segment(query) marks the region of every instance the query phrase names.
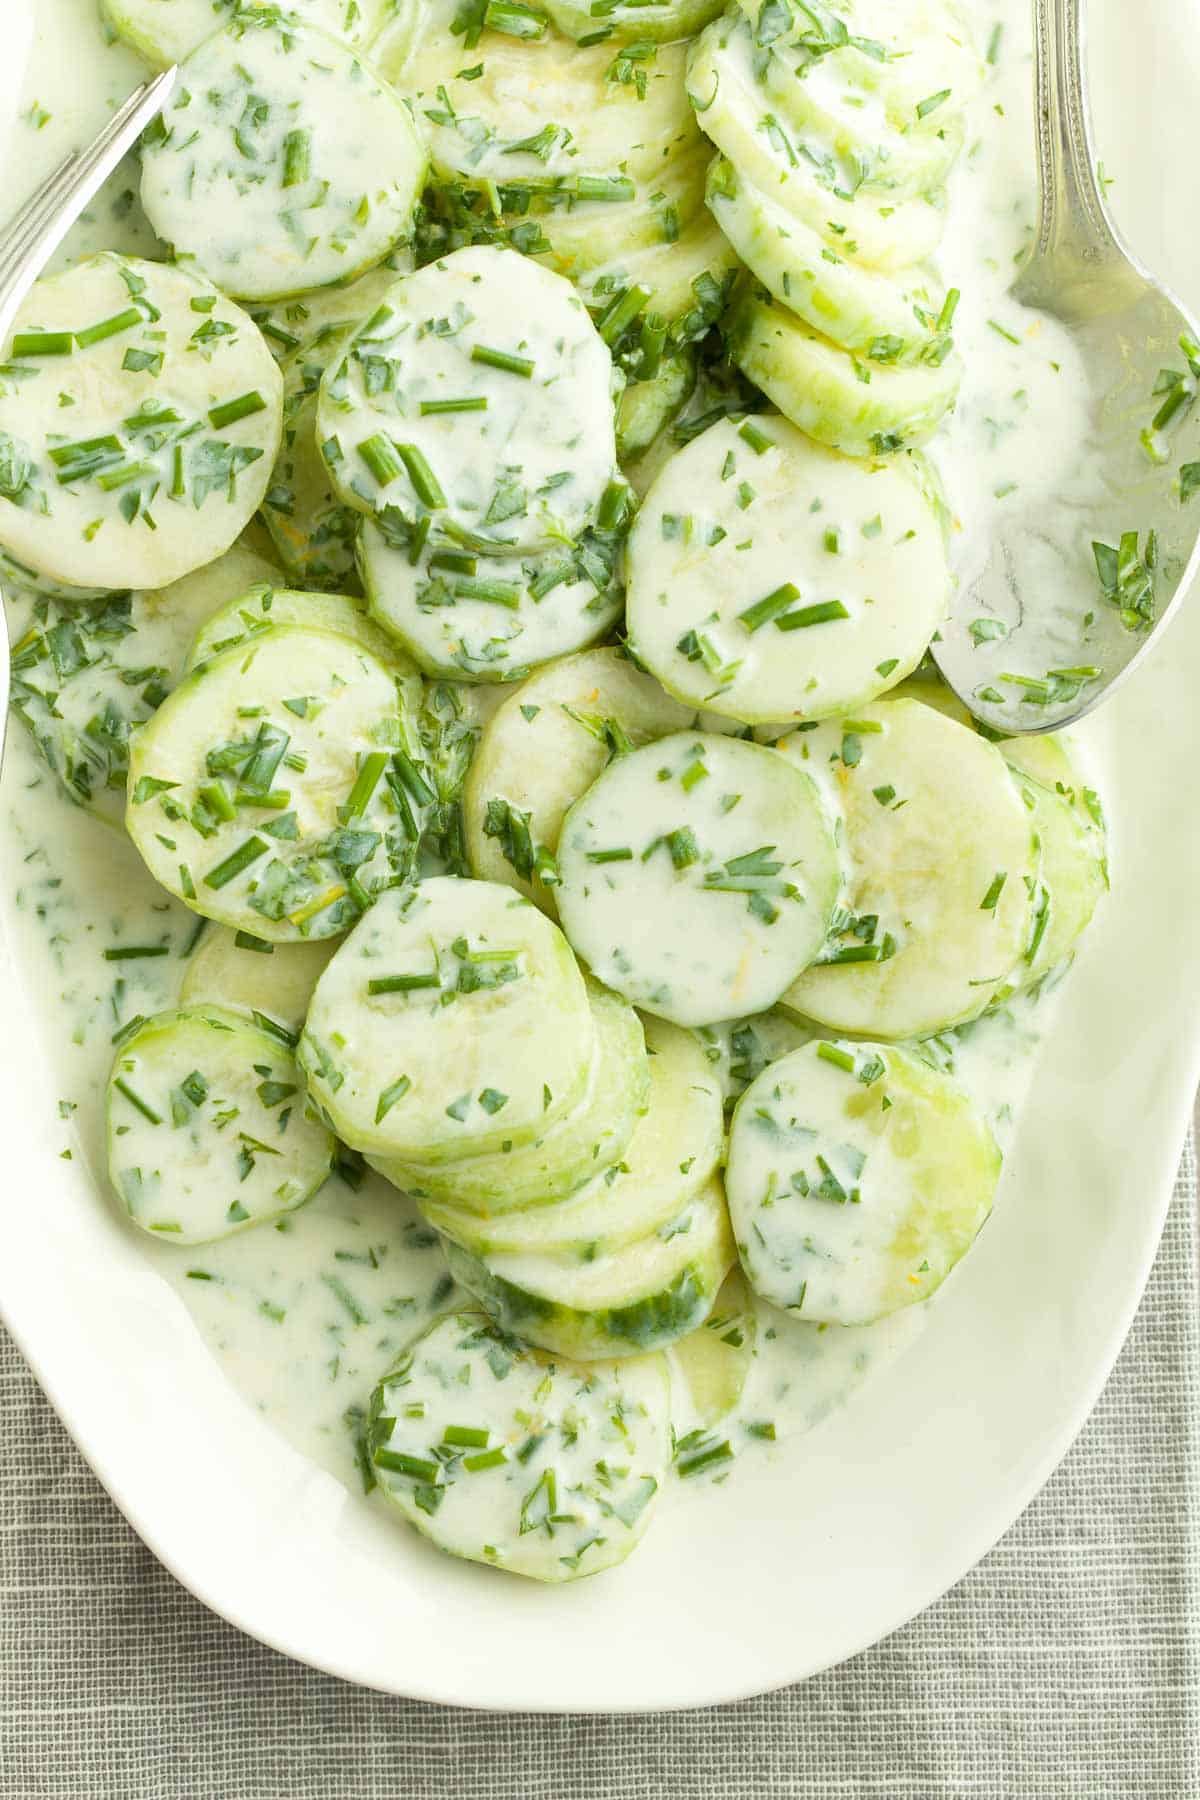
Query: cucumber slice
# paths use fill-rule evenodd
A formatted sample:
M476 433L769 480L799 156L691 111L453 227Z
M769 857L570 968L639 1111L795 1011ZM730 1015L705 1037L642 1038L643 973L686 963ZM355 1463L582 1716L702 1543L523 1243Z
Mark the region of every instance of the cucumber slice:
M521 680L536 665L579 649L608 633L622 614L623 591L615 572L620 544L616 533L586 531L578 544L528 556L466 553L455 539L435 526L414 562L412 530L406 521L397 532L384 514L379 521L363 520L356 549L361 577L373 617L428 675L463 681L492 682ZM615 503L624 514L626 489L614 486Z
M418 741L417 721L425 696L420 676L389 635L378 628L366 614L365 601L342 594L298 591L260 582L231 597L209 615L190 646L185 667L188 672L209 658L256 639L275 625L293 625L331 631L358 644L393 673L400 696L404 746L411 754Z
M740 176L728 159L717 157L709 172L706 198L710 211L740 259L781 304L831 341L861 357L888 364L920 362L925 354L945 354L937 326L944 301L926 270L911 268L886 274L862 266L851 257L837 255L822 234L805 225L772 196Z
M282 441L261 513L287 575L299 586L314 589L343 589L356 585L355 541L361 514L336 497L316 439L319 386L329 360L356 325L331 334L322 350L300 354L284 365Z
M687 401L695 385L696 369L694 352L686 348L676 354L665 357L655 375L647 379L634 381L623 392L617 409L616 446L618 459L623 463L639 457Z
M486 554L560 545L590 524L615 464L610 354L569 284L512 250L468 247L400 281L323 379L318 406L318 437L336 489L347 503L367 512L385 511L398 525L435 514L440 527L469 534L465 550L482 537Z
M640 290L641 311L674 323L696 305L706 287L723 288L730 285L739 265L734 251L709 214L703 211L682 231L676 241L659 243L618 257L583 273L578 279L578 287L591 307L612 307L635 289ZM598 324L604 327L603 311Z
M181 260L197 265L225 292L243 299L268 300L348 280L381 261L409 232L427 168L424 145L407 106L349 46L273 10L242 12L184 59L176 92L143 140L141 198L148 220Z
M279 625L195 668L138 734L131 748L127 829L151 872L163 886L207 917L273 942L337 935L349 927L381 888L411 874L418 838L413 796L429 798L428 788L402 747L407 732L393 672L348 638L307 626Z
M1033 825L1039 857L1038 884L1034 894L1031 929L1020 972L1020 986L1031 986L1069 961L1078 940L1090 922L1107 885L1103 839L1088 820L1079 816L1067 799L1014 770L1014 778Z
M553 25L566 36L579 41L594 41L600 34L608 44L662 44L692 37L723 10L722 0L589 0L546 0L546 11ZM633 68L653 67L653 60L639 54ZM618 79L629 80L631 76L619 75Z
M928 195L944 185L964 140L963 105L970 95L964 92L960 101L944 87L926 90L916 98L903 78L889 85L882 66L851 51L851 64L838 49L814 55L806 45L776 41L762 57L760 80L767 100L781 116L784 126L797 132L846 192L862 189L897 200Z
M831 821L813 784L776 752L738 739L684 732L615 759L564 820L558 854L558 907L568 939L601 980L645 1009L683 1025L701 1025L770 1007L822 949L841 880Z
M786 44L802 50L809 69L821 61L832 75L847 82L848 96L864 89L877 91L900 126L905 125L926 97L936 97L947 89L946 99L928 111L935 114L944 105L961 112L981 84L983 68L960 8L948 0L834 0L824 8L825 18L815 19L811 7L786 0L781 4L764 4L764 0L736 0L760 50Z
M628 630L637 655L669 691L688 704L748 723L821 717L868 702L916 668L948 606L951 578L940 522L930 503L920 467L909 459L858 461L821 446L779 417L753 416L740 423L720 420L669 460L646 496L628 544Z
M625 1155L652 1090L642 1024L629 1004L591 982L587 991L595 1028L595 1045L585 1088L577 1104L530 1143L427 1167L390 1160L378 1161L379 1172L420 1201L436 1225L444 1214L452 1221L464 1208L486 1238L486 1219L508 1217L515 1209L539 1208L575 1192L599 1169L608 1167Z
M0 387L0 541L9 555L55 583L108 590L166 586L227 550L260 505L280 438L281 378L264 341L248 317L209 286L179 269L105 253L37 283L20 309Z
M728 349L736 364L807 435L850 456L865 458L926 443L955 401L961 376L961 361L952 351L940 365L924 363L909 367L874 364L868 370L843 349L820 336L753 282L747 282L735 293L726 322Z
M733 1412L742 1398L755 1357L758 1326L753 1301L740 1269L731 1270L718 1294L713 1310L701 1328L676 1343L669 1352L669 1361L687 1407L686 1425L710 1427ZM673 1419L678 1440L681 1409L675 1399L676 1382L673 1378Z
M700 138L684 88L686 45L663 45L644 66L645 85L610 78L615 52L607 41L584 47L566 43L554 32L519 38L473 24L454 32L458 0L442 0L421 13L419 30L404 12L372 50L386 78L412 99L413 109L428 137L435 172L443 179L495 183L502 191L522 187L572 192L585 199L606 192L616 204L632 197L634 183L655 180L665 164Z
M777 751L834 784L842 812L850 875L841 916L822 960L804 973L783 998L786 1007L836 1030L890 1039L925 1036L977 1016L1008 984L1031 939L1031 891L1037 883L1032 825L998 749L917 700L885 700L864 708L858 718L831 722L784 739Z
M1047 734L1000 740L998 746L1009 765L1052 792L1067 803L1080 821L1090 828L1102 842L1107 834L1102 803L1098 792L1085 784L1074 760L1071 738L1061 733Z
M511 890L486 883L442 877L384 894L341 949L319 981L298 1053L312 1092L346 1142L372 1157L436 1163L528 1144L581 1100L595 1051L595 1028L584 982L561 932Z
M154 65L163 69L180 62L216 31L227 25L238 12L257 5L270 5L273 0L100 0L101 12L118 36ZM393 9L395 0L288 0L287 12L353 44L369 43Z
M674 241L703 212L706 177L711 155L710 145L700 139L637 185L635 197L625 202L579 200L573 193L532 195L529 208L552 247L538 254L544 265L571 280L600 265L642 249Z
M736 1258L722 1184L715 1176L699 1193L684 1216L623 1249L578 1264L540 1254L494 1254L482 1260L446 1239L447 1262L456 1280L473 1293L500 1327L550 1352L586 1361L637 1355L662 1348L698 1328L711 1311L716 1295Z
M372 1395L366 1431L373 1475L386 1499L443 1551L537 1580L558 1583L597 1574L621 1561L635 1548L650 1521L670 1465L669 1383L663 1359L653 1356L609 1369L553 1362L503 1336L480 1315L461 1312L439 1318L417 1338Z
M332 1136L307 1105L289 1033L263 1027L219 1006L204 1005L159 1014L145 1021L119 1048L106 1095L110 1179L136 1227L181 1245L210 1242L293 1211L316 1193L329 1172L335 1147Z
M756 71L757 53L750 29L734 10L708 27L691 48L687 78L690 97L705 135L733 162L742 177L827 240L830 247L844 256L853 243L857 260L870 268L892 271L925 261L938 247L944 224L944 208L925 197L902 200L844 188L819 154L814 158L796 135L786 130L763 90Z
M298 1038L317 982L337 947L334 939L273 945L220 926L210 925L188 961L179 995L182 1006L214 1005L246 1014L261 1014L277 1021Z
M990 1213L1003 1159L989 1131L959 1084L896 1047L872 1043L838 1044L816 1041L771 1066L744 1094L733 1117L727 1175L729 1201L741 1262L752 1287L762 1298L813 1323L865 1325L931 1296L970 1247Z
M84 605L10 596L7 608L12 635L9 706L27 728L68 798L116 826L123 823L131 732L151 715L172 686L189 633L218 600L271 570L260 558L236 545L213 563L163 589L109 595Z
M617 746L637 746L688 727L694 717L617 650L604 648L565 658L539 671L500 706L485 726L465 783L463 805L465 837L472 869L479 878L508 884L553 914L554 855L567 809L597 780Z
M627 1148L576 1192L554 1205L530 1207L525 1199L517 1203L520 1208L482 1219L448 1194L420 1202L427 1217L439 1232L479 1257L494 1253L535 1254L582 1262L619 1251L678 1220L713 1177L724 1149L722 1101L712 1069L694 1035L650 1017L646 1022L646 1046L650 1052L648 1105L636 1122ZM456 1164L445 1171L450 1178L464 1165Z
M380 265L346 284L336 285L251 308L251 315L278 360L285 365L294 358L319 356L326 343L339 340L342 333L353 330L371 316L400 275L411 272L413 264L412 252L402 247L393 251Z
M774 1011L703 1028L696 1033L726 1103L738 1099L749 1084L771 1064L810 1041L816 1033L816 1028L804 1024L782 1011Z

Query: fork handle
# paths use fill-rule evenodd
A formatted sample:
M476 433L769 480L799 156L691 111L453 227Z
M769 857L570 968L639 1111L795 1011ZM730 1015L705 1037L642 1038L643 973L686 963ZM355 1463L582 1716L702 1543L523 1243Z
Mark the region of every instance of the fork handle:
M1086 62L1085 0L1033 0L1036 79L1036 129L1040 184L1040 212L1032 262L1045 264L1060 285L1064 277L1095 276L1124 255L1109 216L1096 172L1088 98Z
M75 221L147 125L162 110L174 86L178 71L173 66L142 85L126 100L90 146L67 157L41 185L13 223L0 236L0 348L4 345L23 299Z

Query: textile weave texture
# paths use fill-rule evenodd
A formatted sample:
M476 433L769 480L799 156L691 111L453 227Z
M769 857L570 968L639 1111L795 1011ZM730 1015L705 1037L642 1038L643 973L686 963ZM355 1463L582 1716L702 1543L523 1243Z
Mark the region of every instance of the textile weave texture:
M872 1650L802 1686L729 1707L637 1718L493 1716L386 1698L297 1666L225 1626L172 1580L125 1524L81 1460L7 1337L0 1337L0 1795L5 1800L518 1800L1102 1800L1194 1800L1200 1793L1200 1310L1196 1266L1196 1162L1189 1146L1156 1268L1132 1334L1097 1410L1057 1475L984 1563L921 1617Z

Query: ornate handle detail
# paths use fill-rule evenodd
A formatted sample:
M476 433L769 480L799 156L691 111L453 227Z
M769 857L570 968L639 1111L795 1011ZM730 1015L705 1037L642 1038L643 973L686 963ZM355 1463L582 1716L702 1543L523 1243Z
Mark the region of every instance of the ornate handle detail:
M1041 198L1035 258L1093 266L1113 255L1121 255L1095 172L1088 103L1085 52L1084 0L1034 0L1036 79L1036 118Z

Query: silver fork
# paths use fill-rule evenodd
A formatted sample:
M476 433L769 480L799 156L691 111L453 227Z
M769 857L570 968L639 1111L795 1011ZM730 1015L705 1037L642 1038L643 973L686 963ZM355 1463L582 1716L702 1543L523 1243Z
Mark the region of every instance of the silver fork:
M0 231L0 350L5 345L22 301L67 232L145 128L161 112L173 89L179 72L172 66L135 90L88 146L67 156L38 187L26 203ZM0 757L3 752L10 675L8 633L0 628Z

